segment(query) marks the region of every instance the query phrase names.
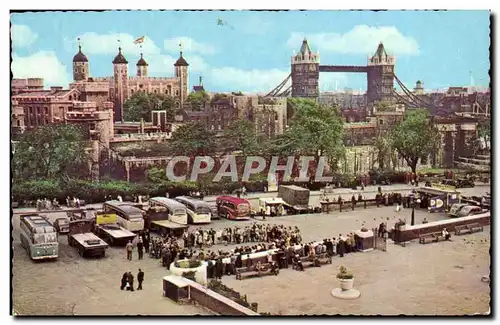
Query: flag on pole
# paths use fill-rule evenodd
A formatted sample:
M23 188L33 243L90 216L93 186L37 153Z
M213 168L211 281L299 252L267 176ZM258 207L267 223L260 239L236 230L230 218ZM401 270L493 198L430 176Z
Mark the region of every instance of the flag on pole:
M145 36L142 36L138 38L134 41L134 44L140 44L144 42Z

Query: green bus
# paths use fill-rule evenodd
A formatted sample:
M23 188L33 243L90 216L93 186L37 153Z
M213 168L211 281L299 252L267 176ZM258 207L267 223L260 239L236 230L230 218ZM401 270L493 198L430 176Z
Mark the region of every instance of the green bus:
M32 260L54 259L58 259L58 251L59 247L57 231L46 218L35 214L36 215L21 215L20 220L20 238L22 247L25 249Z

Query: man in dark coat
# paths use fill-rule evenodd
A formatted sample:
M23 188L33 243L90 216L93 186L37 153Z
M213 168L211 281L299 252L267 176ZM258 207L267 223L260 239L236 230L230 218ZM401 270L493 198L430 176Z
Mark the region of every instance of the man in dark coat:
M143 246L144 248L143 243L141 239L142 239L141 237L137 244L138 255L138 259L141 260L143 259L143 252L144 254L143 248Z
M221 280L223 273L223 266L222 259L220 258L218 258L215 265L215 277L217 280Z
M149 253L150 235L148 230L145 230L143 234L143 240L144 248L146 253Z
M345 241L342 239L342 235L340 233L339 236L339 240L337 246L337 252L341 258L342 256L343 258L346 249L345 245Z
M310 249L309 244L305 244L304 247L304 256L308 256L309 254Z
M121 284L120 289L123 290L124 290L124 289L127 285L128 278L128 274L129 273L125 272L122 277L121 282Z
M351 198L352 211L353 210L354 210L356 203L356 198L354 194L353 194Z
M331 256L333 256L333 244L331 240L327 240L325 245L326 245L328 255Z
M133 288L134 281L134 277L132 273L130 272L128 272L128 278L127 276L129 286L130 286L129 290L132 291L134 291L134 286Z
M144 273L141 269L137 270L139 271L137 275L138 286L137 290L142 290L142 284L144 280Z

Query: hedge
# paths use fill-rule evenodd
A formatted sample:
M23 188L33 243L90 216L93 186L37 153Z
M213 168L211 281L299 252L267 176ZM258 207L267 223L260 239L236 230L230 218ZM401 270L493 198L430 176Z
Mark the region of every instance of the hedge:
M186 195L193 191L200 191L205 195L211 195L230 194L244 185L248 192L263 192L267 186L267 181L261 177L257 177L247 182L233 182L223 177L220 182L213 182L209 180L202 180L198 183L186 181L182 182L172 182L166 181L138 183L128 183L124 181L109 181L93 182L82 180L70 180L66 181L46 180L13 181L12 192L12 201L17 202L32 201L45 198L50 199L56 198L61 203L65 202L66 197L76 197L88 203L99 203L109 196L115 198L119 195L129 201L134 195L163 196L168 192L170 197ZM335 174L331 184L337 185L341 183L341 187L350 188L356 185L360 185L360 177L356 178L352 175ZM405 177L404 171L394 173L377 173L371 174L371 179L377 181L388 179L393 183L404 183ZM307 188L313 191L319 190L328 184L324 182L281 182L280 185L296 185Z
M59 181L55 180L32 180L21 182L17 181L13 182L12 191L12 201L21 203L25 201L32 201L45 198L52 200L54 197L60 202L65 202L66 197L77 197L87 203L95 203L102 202L106 197L111 196L115 199L119 194L126 200L131 199L134 195L163 196L168 192L170 197L174 197L182 195L188 195L190 192L200 190L206 195L216 195L226 193L231 193L236 189L241 188L241 184L236 182L214 182L207 184L201 188L194 182L188 182L130 183L122 181L113 181L93 182L82 180ZM249 192L263 192L267 182L257 181L252 181L244 183Z

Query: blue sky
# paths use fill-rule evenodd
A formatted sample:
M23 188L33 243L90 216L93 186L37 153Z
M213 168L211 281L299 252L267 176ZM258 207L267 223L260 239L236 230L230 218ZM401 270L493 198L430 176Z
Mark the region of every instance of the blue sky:
M77 38L81 37L83 50L89 59L92 77L108 76L112 74L112 61L117 52L119 38L129 64L129 75L135 75L135 65L141 51L149 64L150 76L172 76L174 62L179 54L179 41L183 44L184 56L190 65L190 87L198 83L199 75L203 76L205 88L210 91L268 91L278 84L290 73L290 56L300 48L302 37L307 37L313 50L320 52L321 64L366 65L368 55L374 53L379 41L383 41L388 52L396 55L396 75L411 89L418 79L423 80L425 88L431 89L470 84L470 70L476 86L489 86L489 11L401 11L383 12L361 11L309 11L269 12L231 11L221 12L128 11L109 12L56 12L16 13L11 15L14 77L44 77L47 85L67 85L72 79L71 71L72 57L77 51ZM366 78L364 74L322 73L320 79L320 89L329 91L346 87L366 90ZM144 35L146 39L142 49L133 44L133 40ZM216 24L219 18L224 22L223 26Z

